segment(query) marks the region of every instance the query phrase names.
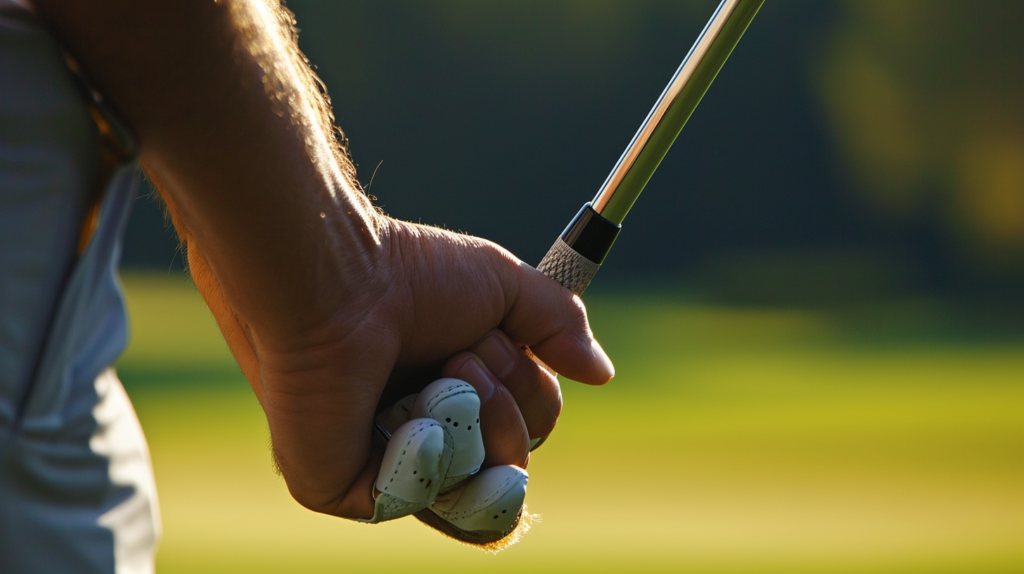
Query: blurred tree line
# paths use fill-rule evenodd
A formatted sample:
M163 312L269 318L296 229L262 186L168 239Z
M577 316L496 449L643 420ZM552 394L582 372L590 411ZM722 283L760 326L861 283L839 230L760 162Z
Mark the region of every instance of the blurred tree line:
M1024 106L1024 4L1016 1L882 0L768 0L631 214L597 285L643 282L733 301L808 302L913 295L1016 297L1024 292ZM502 244L527 261L535 264L580 205L593 195L717 4L712 0L520 0L505 2L450 0L423 2L290 0L301 31L300 44L329 88L338 122L349 137L362 182L388 214L484 236ZM125 266L175 268L182 261L154 203L140 200L126 240Z

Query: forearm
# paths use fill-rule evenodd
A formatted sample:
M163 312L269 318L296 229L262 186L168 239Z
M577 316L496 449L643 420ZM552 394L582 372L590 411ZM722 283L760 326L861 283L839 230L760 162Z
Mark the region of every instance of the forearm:
M286 352L289 339L316 329L318 321L344 308L367 275L373 273L379 241L378 217L355 183L353 169L334 141L327 109L292 40L290 28L279 23L276 2L193 0L158 1L102 0L74 3L36 0L37 8L114 108L125 118L140 139L140 158L173 207L177 226L200 252L232 312L268 344ZM282 301L306 301L303 314Z

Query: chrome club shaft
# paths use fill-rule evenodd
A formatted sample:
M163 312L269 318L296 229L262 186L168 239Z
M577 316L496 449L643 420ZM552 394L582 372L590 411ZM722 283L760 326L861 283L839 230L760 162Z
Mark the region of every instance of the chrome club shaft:
M542 260L538 268L576 294L582 294L600 267L620 231L623 220L656 170L765 0L722 0L694 44L592 201L584 205Z

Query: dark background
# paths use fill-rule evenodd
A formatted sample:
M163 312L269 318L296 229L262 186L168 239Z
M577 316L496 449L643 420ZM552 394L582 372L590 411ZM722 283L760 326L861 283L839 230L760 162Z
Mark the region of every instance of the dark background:
M900 74L895 62L916 70L939 58L939 84L953 91L981 59L1009 94L1007 114L1024 101L1019 53L1024 54L1020 3L991 1L976 19L962 17L953 3L904 3L902 13L878 2L873 13L856 2L768 0L632 212L595 287L644 284L732 302L834 302L917 295L1010 300L1024 292L1024 250L1010 218L1001 242L985 242L956 218L957 177L893 180L921 198L910 207L892 209L884 194L899 194L869 176L884 172L847 143L866 139L843 132L876 116L867 86L842 48L860 41L858 52L909 95L906 115L929 107L911 74ZM521 1L500 3L291 0L303 49L329 88L338 122L349 138L362 182L386 212L398 218L438 225L492 239L534 265L581 204L592 197L717 4L709 1ZM124 266L178 270L183 262L156 202L139 199L125 244ZM956 40L920 31L931 23L939 32L952 21L985 41L962 38L959 60L941 52L957 52ZM1007 131L1011 147L1024 136L1010 118ZM1009 208L1024 191L1014 186L1011 160ZM952 116L977 104L962 97ZM909 39L906 46L886 44L888 37ZM929 132L920 138L922 150L935 136ZM883 150L890 135L877 134ZM924 118L917 125L944 125Z

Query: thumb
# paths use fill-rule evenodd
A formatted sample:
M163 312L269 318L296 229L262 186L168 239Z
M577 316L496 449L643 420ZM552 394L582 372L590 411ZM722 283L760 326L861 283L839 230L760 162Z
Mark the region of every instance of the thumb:
M567 378L587 384L600 385L609 381L614 375L614 365L591 332L585 308L580 298L529 265L520 261L516 269L505 277L506 313L500 328L513 340L530 347L534 355L555 371Z

